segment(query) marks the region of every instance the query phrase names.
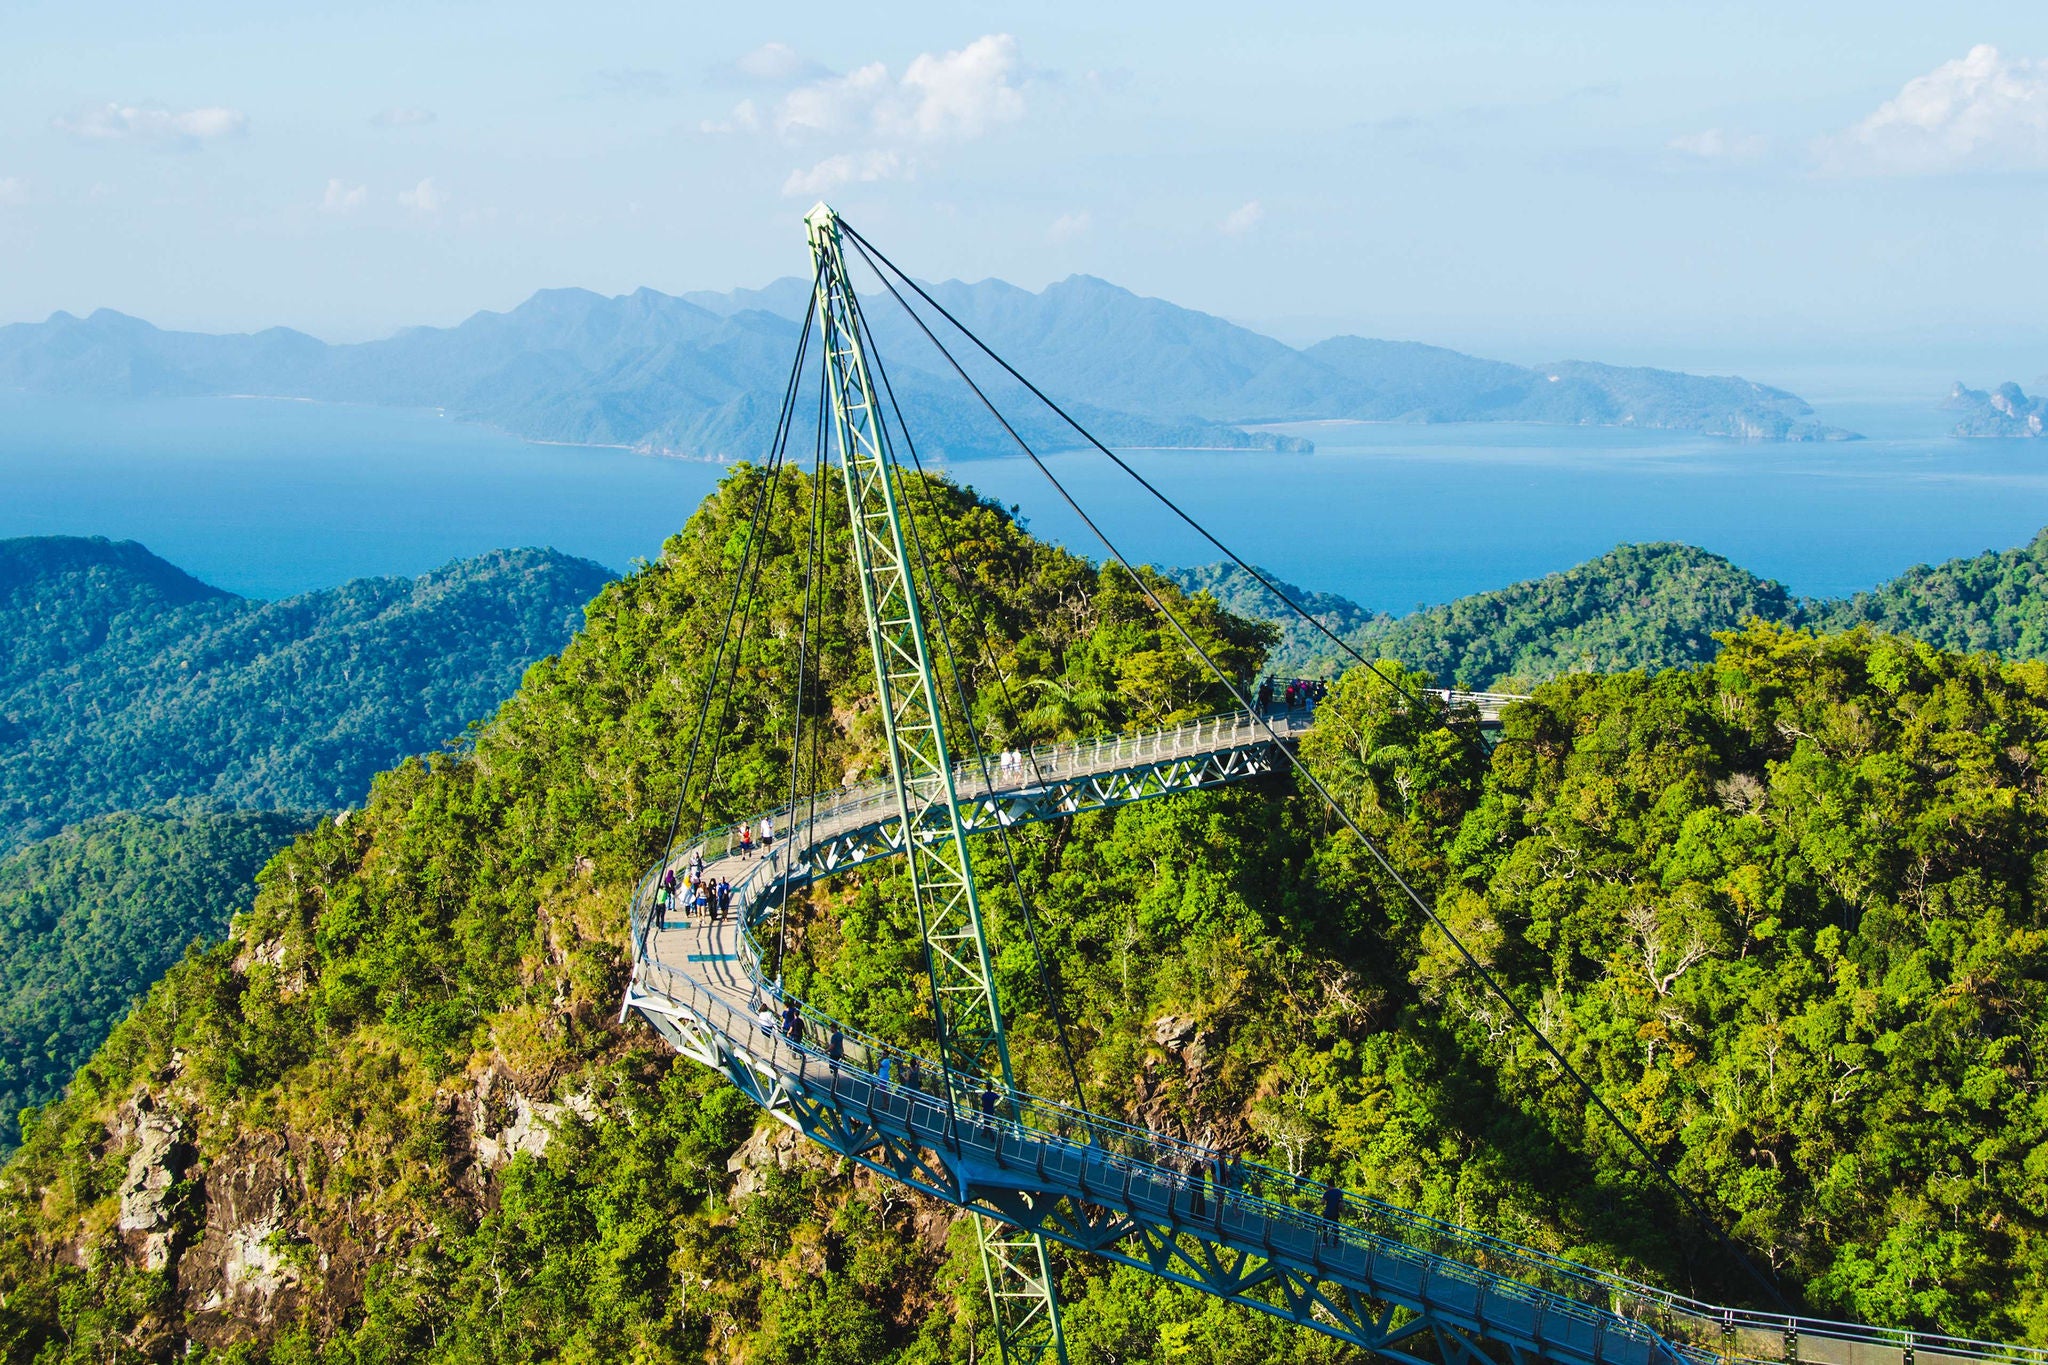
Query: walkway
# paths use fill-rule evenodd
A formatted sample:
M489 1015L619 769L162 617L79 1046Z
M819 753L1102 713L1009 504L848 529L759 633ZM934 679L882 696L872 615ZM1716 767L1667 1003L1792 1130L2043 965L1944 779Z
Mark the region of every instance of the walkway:
M714 831L677 854L678 875L701 852L709 878L735 884L735 914L723 920L676 913L666 929L649 921L658 866L644 878L633 899L634 973L621 1014L637 1009L679 1052L719 1071L777 1119L853 1160L950 1203L1418 1365L1480 1365L1505 1351L1511 1365L1542 1359L1581 1365L1694 1365L1733 1360L1840 1365L1950 1365L1993 1359L2048 1365L2048 1352L1720 1307L1699 1302L1348 1193L1337 1221L1322 1219L1324 1188L1287 1173L1024 1093L988 1094L996 1113L982 1117L982 1078L944 1073L932 1060L868 1037L796 1000L807 1027L801 1047L778 1028L785 1000L764 973L751 926L767 932L788 889L900 849L891 793L879 785L844 793L791 829L787 810L774 813L781 836L770 851L742 855L730 829ZM992 773L956 771L961 810L975 829L1048 818L1251 777L1279 767L1274 735L1241 712L1146 734L1049 747ZM1280 742L1293 742L1313 721L1302 713L1275 718ZM836 1024L845 1044L841 1063L828 1062L825 1042Z

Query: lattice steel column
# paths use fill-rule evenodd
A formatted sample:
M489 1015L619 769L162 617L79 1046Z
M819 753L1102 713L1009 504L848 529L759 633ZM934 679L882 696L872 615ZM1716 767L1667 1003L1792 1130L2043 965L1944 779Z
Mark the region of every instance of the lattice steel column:
M913 894L930 974L941 1060L949 1067L999 1081L1006 1095L1015 1088L943 722L939 690L914 581L896 486L896 468L861 338L858 303L847 275L836 213L821 202L805 218L817 279L815 300L833 427L847 497L854 550ZM978 1237L1004 1359L1025 1365L1066 1356L1043 1239L979 1219ZM953 1095L955 1104L971 1104L972 1096Z

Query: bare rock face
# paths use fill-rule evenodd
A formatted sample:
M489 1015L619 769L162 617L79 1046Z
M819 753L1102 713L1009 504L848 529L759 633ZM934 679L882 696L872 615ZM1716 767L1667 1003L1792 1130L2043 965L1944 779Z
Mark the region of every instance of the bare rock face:
M531 1097L505 1072L495 1065L478 1076L471 1106L475 1157L478 1170L485 1173L498 1169L522 1152L538 1157L545 1155L554 1127L569 1113L588 1119L597 1115L596 1100L584 1093L571 1094L558 1103Z
M151 1271L167 1269L177 1252L174 1189L192 1160L192 1151L184 1141L185 1127L179 1116L159 1108L153 1098L145 1093L139 1095L120 1112L122 1135L133 1134L135 1142L119 1192L118 1230L142 1238L142 1264Z
M1196 1022L1193 1018L1168 1014L1155 1021L1152 1027L1152 1035L1154 1043L1172 1052L1179 1052L1194 1035L1196 1030Z
M209 1172L206 1230L186 1259L180 1275L197 1312L241 1322L268 1325L288 1317L299 1302L306 1278L296 1247L286 1205L301 1193L283 1152L255 1148L233 1152L233 1161L217 1163Z
M727 1163L726 1169L734 1178L730 1191L731 1197L736 1201L749 1197L759 1186L761 1172L768 1169L785 1170L801 1158L802 1139L795 1131L778 1122L760 1125Z

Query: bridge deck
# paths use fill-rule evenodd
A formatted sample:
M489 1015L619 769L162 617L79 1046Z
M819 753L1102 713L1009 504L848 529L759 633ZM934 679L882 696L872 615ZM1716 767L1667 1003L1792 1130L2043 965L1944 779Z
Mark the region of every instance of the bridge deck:
M879 786L843 793L793 826L783 810L773 848L744 855L730 829L711 832L677 855L677 869L701 851L709 878L735 884L735 913L722 920L677 910L665 927L652 922L655 867L633 900L634 972L624 1009L637 1010L680 1052L722 1072L773 1116L833 1150L946 1201L1408 1361L1476 1365L1492 1342L1517 1365L1538 1358L1584 1365L1700 1365L1711 1360L1801 1361L1832 1365L1951 1365L1993 1358L2048 1365L2048 1352L1707 1306L1358 1196L1346 1196L1341 1222L1319 1217L1321 1188L1255 1163L1220 1162L1215 1154L1160 1134L1020 1093L999 1095L993 1118L978 1113L979 1077L950 1076L920 1057L921 1088L903 1084L913 1055L840 1023L846 1053L836 1068L823 1055L831 1020L797 1000L809 1030L802 1046L781 1034L774 1017L787 1002L766 977L749 925L765 928L790 888L901 848L891 794ZM1272 772L1274 734L1241 712L1145 735L1051 747L1004 768L956 772L961 811L975 829L1054 817ZM1303 711L1270 718L1283 742L1307 730L1313 718Z

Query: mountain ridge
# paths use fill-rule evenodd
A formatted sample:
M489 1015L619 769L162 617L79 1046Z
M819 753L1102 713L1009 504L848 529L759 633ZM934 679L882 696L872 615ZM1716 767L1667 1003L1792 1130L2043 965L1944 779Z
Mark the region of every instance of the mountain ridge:
M0 326L0 387L85 397L185 397L233 393L435 408L536 440L609 445L715 460L759 455L767 446L808 298L809 282L788 276L762 288L669 295L645 286L615 297L576 287L544 288L506 311L483 310L450 327L407 327L383 339L334 345L286 327L230 335L169 331L107 308ZM1408 342L1337 338L1300 350L1232 322L1081 274L1032 292L996 279L932 284L932 295L1107 441L1128 446L1308 449L1305 440L1245 428L1297 420L1502 420L1652 426L1764 441L1848 438L1820 424L1798 396L1749 381L1570 361L1540 371ZM871 307L869 319L905 402L917 409L920 446L960 459L1012 453L1005 436L960 388L927 340L897 309ZM1037 407L970 347L959 347L963 364L1012 410L1021 434L1039 450L1075 445L1078 438Z
M1713 552L1678 542L1627 543L1573 566L1400 616L1374 612L1338 594L1309 590L1264 575L1337 635L1369 658L1395 659L1451 686L1520 688L1576 672L1655 671L1707 662L1718 648L1715 636L1756 620L1826 633L1869 628L1956 652L1991 652L2013 661L2048 659L2048 527L2027 544L1910 568L1869 590L1840 598L1803 598ZM1168 572L1185 590L1210 592L1227 610L1273 623L1283 634L1272 661L1279 672L1318 677L1350 661L1326 637L1287 610L1233 564L1220 562Z
M360 800L373 774L410 752L432 750L497 705L533 661L562 647L580 622L582 607L613 574L601 565L549 550L492 551L419 576L362 579L273 602L252 601L207 586L134 543L71 536L0 541L0 761L0 851L91 815L196 797L235 807L330 809Z

